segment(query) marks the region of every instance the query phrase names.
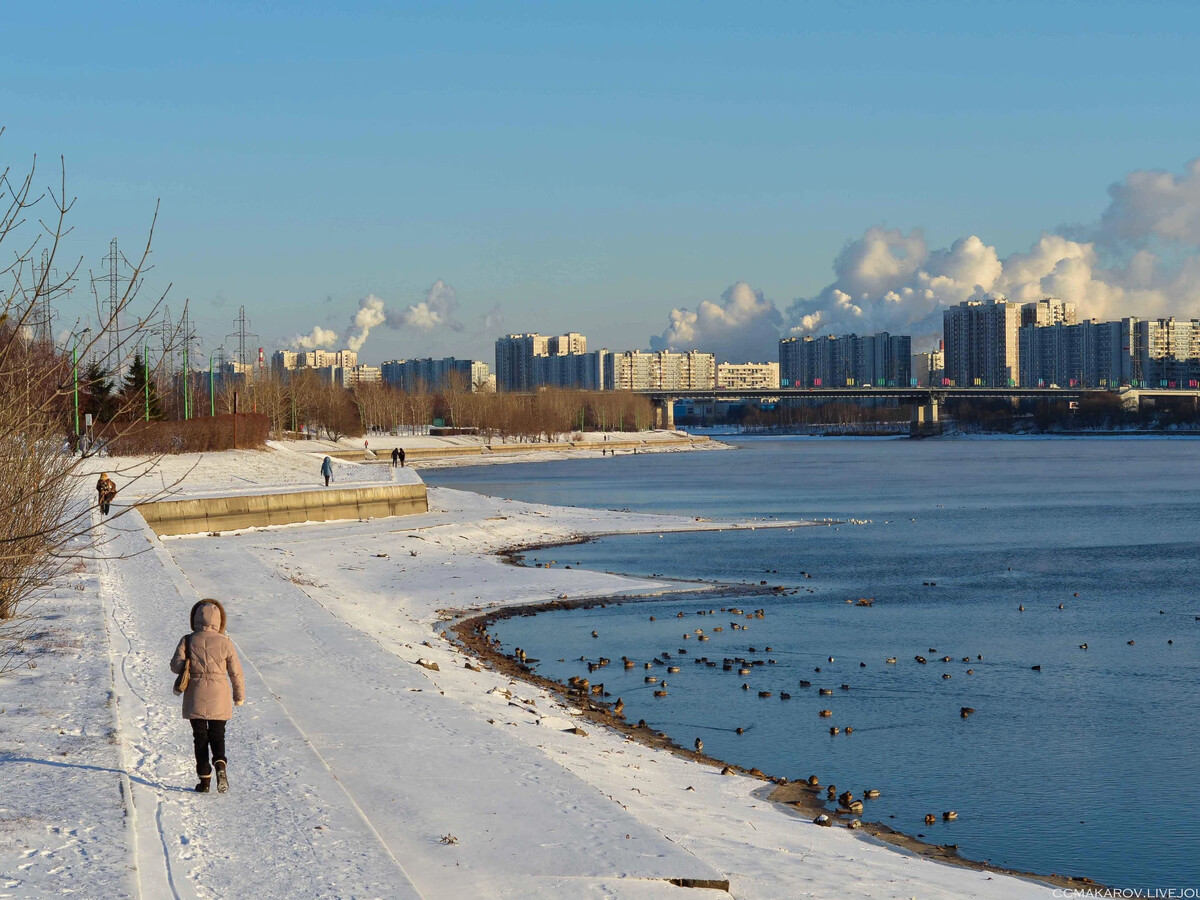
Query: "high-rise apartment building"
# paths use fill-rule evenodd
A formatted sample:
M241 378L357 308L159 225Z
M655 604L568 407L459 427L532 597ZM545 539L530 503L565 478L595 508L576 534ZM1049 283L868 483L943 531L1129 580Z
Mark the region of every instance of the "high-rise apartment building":
M965 301L944 311L944 378L959 387L983 386L988 387L1015 386L1020 376L1019 363L1019 333L1022 311L1020 305L1001 298L990 298L980 301Z
M1028 387L1072 387L1111 388L1140 381L1141 362L1136 355L1138 319L1128 318L1119 321L1099 322L1094 320L1070 324L1060 322L1044 326L1027 325L1020 328L1020 385Z
M581 355L587 353L587 341L585 336L579 333L572 332L562 335L547 338L547 355L552 356Z
M271 367L275 373L282 375L301 369L328 369L332 367L351 369L358 366L358 352L346 349L331 351L318 349L305 351L277 350L271 356Z
M277 374L281 375L292 370L296 369L299 365L300 354L294 351L286 350L277 350L272 354L271 363L272 370Z
M716 370L715 355L694 350L685 352L661 351L648 352L634 351L607 354L604 361L605 370L604 379L607 388L619 390L703 390L715 388Z
M362 364L356 364L351 366L330 366L317 370L323 379L346 388L353 388L360 385L381 382L382 378L381 368Z
M496 340L496 372L498 389L509 391L530 391L538 386L534 360L540 357L578 355L586 354L586 337L579 333L573 332L556 336L543 336L537 333L511 334Z
M911 338L907 335L891 335L887 331L869 335L833 335L784 338L779 343L780 384L784 387L842 387L867 385L890 386L908 386L911 378Z
M387 386L406 391L426 390L435 391L442 390L451 384L459 390L473 391L488 383L490 374L488 365L482 361L457 359L449 357L438 359L433 358L394 360L384 362L381 367L382 379Z
M743 364L727 363L717 363L716 368L716 388L728 390L753 390L778 388L780 384L780 375L779 362L758 363L748 362Z
M1189 387L1200 382L1200 319L1177 320L1172 317L1166 319L1138 320L1134 329L1134 340L1138 382L1143 385L1153 387Z
M552 387L593 391L604 390L607 386L605 379L605 360L609 352L604 349L592 352L574 352L534 357L534 387Z
M940 385L944 377L944 357L943 342L939 340L939 347L935 350L913 354L911 358L911 375L917 386L927 387Z
M1040 327L1058 324L1077 324L1076 307L1074 303L1051 297L1046 297L1039 301L1027 302L1021 306L1021 327L1032 325Z

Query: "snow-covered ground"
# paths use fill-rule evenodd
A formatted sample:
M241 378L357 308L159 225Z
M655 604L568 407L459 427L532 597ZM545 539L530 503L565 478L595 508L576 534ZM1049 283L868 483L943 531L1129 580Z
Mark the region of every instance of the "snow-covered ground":
M180 499L216 495L254 494L324 489L324 482L320 472L323 456L303 451L304 445L270 442L266 450L241 450L216 453L192 453L154 457L92 457L82 461L81 472L87 491L94 489L93 478L106 471L120 489L113 509L119 509L133 501L147 499ZM408 467L393 469L385 465L366 466L331 458L334 471L331 487L399 483L419 483L419 476Z
M460 454L461 448L478 448L506 444L504 440L465 435L443 437L424 435L372 435L367 438L344 439L336 443L323 440L283 442L272 445L304 454L352 450L364 451L364 440L368 441L370 452L385 461L394 447L424 451L445 450L459 455L436 456L423 453L408 460L408 465L418 469L536 462L548 459L593 459L610 452L614 454L688 452L703 450L728 450L730 446L714 441L691 442L684 431L655 430L643 432L587 432L556 435L556 442L543 444L544 449L521 452L515 451L493 452L489 450L481 454ZM606 446L606 437L616 444L638 442L638 448ZM522 443L513 439L509 444Z
M823 829L764 799L772 786L638 744L590 723L577 735L574 711L543 691L488 670L468 670L469 657L441 637L444 610L671 588L665 583L579 570L511 567L494 555L506 547L604 532L731 527L674 517L546 507L433 488L427 515L311 525L158 541L135 514L108 520L107 560L87 564L35 612L42 617L14 675L0 681L0 896L168 897L695 897L698 890L671 885L670 878L729 882L734 897L1049 897L1049 887L909 856L842 829ZM230 794L196 795L190 739L166 665L196 598L220 597L245 668L248 700L229 725ZM197 494L223 490L237 479L284 488L312 473L277 450L201 459L184 483Z

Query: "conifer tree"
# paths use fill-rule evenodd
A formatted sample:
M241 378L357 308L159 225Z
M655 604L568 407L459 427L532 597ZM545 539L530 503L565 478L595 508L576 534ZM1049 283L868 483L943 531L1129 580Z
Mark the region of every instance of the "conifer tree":
M128 409L131 418L140 418L145 415L147 391L146 365L140 353L135 353L130 367L125 376L121 392L124 406ZM149 420L163 420L161 402L154 381L150 380L148 392Z

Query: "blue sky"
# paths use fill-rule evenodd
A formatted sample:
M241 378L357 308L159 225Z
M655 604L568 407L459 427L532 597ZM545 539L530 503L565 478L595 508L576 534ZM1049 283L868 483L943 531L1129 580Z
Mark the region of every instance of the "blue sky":
M1096 222L1110 203L1107 188L1138 169L1179 172L1200 153L1197 108L1199 11L1184 3L851 3L830 4L338 4L25 4L5 11L7 39L0 65L0 159L20 168L37 152L42 180L51 183L58 154L66 156L71 193L79 197L68 251L96 267L113 235L131 249L143 238L157 199L162 200L150 288L170 283L173 312L189 296L207 346L218 344L242 304L269 348L316 325L343 332L364 296L374 293L392 311L418 304L439 278L454 289L458 328L376 327L362 347L366 359L449 354L489 358L500 312L504 330L584 331L594 347L640 348L665 330L671 309L720 301L729 286L744 281L782 311L796 298L815 298L835 281L833 259L870 228L921 229L931 249L976 234L1002 257L1028 250L1043 232Z

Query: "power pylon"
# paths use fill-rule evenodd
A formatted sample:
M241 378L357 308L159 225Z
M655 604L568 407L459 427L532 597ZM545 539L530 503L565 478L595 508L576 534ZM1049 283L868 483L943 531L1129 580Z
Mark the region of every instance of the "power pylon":
M122 364L121 353L122 338L119 319L123 301L134 293L131 275L125 274L123 270L130 270L134 268L119 250L118 241L114 236L110 243L109 253L102 259L105 269L102 275L96 276L89 271L98 308L103 308L100 317L108 336L108 348L105 367L114 373ZM121 288L123 282L131 288L123 292ZM101 299L100 285L104 287L104 300Z
M248 330L250 324L245 315L245 309L244 305L239 308L239 314L234 321L236 331L226 335L226 339L236 338L236 355L235 360L238 364L239 374L243 371L246 365L246 351L249 338L258 339L258 335Z

